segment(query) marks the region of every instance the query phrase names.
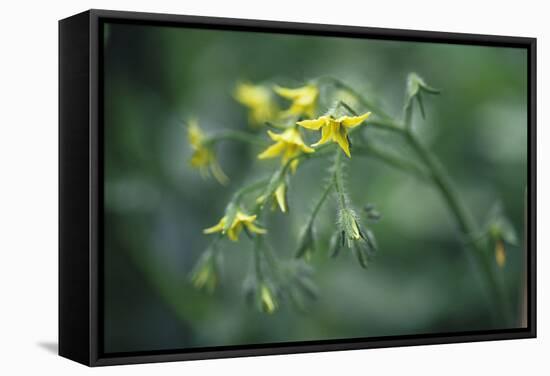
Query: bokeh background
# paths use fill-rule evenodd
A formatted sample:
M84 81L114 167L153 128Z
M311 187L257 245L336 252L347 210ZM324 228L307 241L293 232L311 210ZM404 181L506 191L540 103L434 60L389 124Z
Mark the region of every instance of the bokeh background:
M331 199L318 217L318 251L311 261L320 295L307 312L300 312L285 304L273 315L262 314L244 302L243 280L249 272L252 245L245 237L237 244L223 243L224 261L223 280L212 296L193 289L188 275L211 239L201 232L218 221L232 193L244 183L272 171L278 164L256 160L259 149L238 143L225 142L217 150L218 159L232 181L225 188L212 179L202 179L189 165L190 150L182 120L197 116L202 128L212 133L226 128L247 130L247 111L231 97L236 83L243 80L297 86L316 76L333 76L347 82L397 117L401 112L407 73L414 71L443 92L437 97L424 97L427 118L414 117L416 131L442 161L477 221L482 224L493 204L500 200L522 243L527 164L527 51L507 48L205 30L112 23L104 26L104 151L105 155L104 351L111 352L181 349L185 348L498 329L504 326L491 315L491 300L465 253L454 222L437 192L416 179L370 158L353 158L348 171L350 197L358 206L373 202L384 218L372 227L381 249L367 271L360 268L352 255L342 254L334 260L327 256L328 240L335 224L335 206ZM267 223L270 230L268 238L282 259L293 256L299 231L323 185L329 161L317 160L302 164L292 181L289 193L290 213L285 216L275 211ZM502 279L515 316L511 327L524 325L521 310L524 248L507 246L507 265L496 273ZM403 144L386 134L369 130L367 134L376 144L407 158L413 155Z

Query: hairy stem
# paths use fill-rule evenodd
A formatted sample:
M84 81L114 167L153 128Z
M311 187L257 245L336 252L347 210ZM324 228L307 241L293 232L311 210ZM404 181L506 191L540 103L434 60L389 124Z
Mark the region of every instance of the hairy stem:
M333 175L333 179L334 185L336 192L339 205L341 209L345 209L347 206L347 200L344 185L342 173L343 173L342 168L342 152L338 149L336 149Z

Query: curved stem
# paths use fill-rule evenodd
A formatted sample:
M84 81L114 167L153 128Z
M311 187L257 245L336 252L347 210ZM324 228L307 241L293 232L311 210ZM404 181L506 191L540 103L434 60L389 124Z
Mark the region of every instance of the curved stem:
M414 134L411 127L412 117L412 105L405 109L404 126L390 117L384 114L385 119L368 121L368 125L401 134L415 151L429 171L429 177L441 194L454 217L462 233L472 245L469 249L472 256L485 279L488 287L494 294L490 294L499 308L497 314L501 315L505 321L509 320L509 310L507 297L483 249L473 237L476 232L477 225L461 200L450 179L437 159L418 139ZM418 169L409 164L405 166L403 162L378 153L378 157L392 165L418 173ZM339 102L344 108L356 117L357 113L351 107L343 102ZM361 100L360 96L356 95L357 99Z
M362 156L373 157L395 168L413 175L417 178L428 183L432 179L431 175L423 169L416 165L416 164L404 159L396 157L390 153L367 144L368 145L358 145L354 146L354 151L355 155Z
M367 124L373 127L380 129L388 130L393 132L402 133L403 127L392 119L389 117L383 120L369 119L367 122ZM342 107L353 116L358 116L359 114L353 108L343 101L339 100L336 104L336 106L340 106ZM349 132L353 131L359 128L354 128Z
M318 80L321 82L326 81L324 82L330 83L336 87L348 92L358 100L362 105L368 109L373 111L379 117L387 119L391 119L391 116L378 106L372 102L367 99L357 91L349 85L342 81L336 78L326 76L328 77L322 77Z
M501 285L483 249L476 240L474 236L476 233L477 225L464 205L461 201L450 179L435 156L423 145L411 131L407 129L404 133L406 139L416 152L430 171L431 175L436 186L453 214L462 233L472 246L465 249L471 249L471 255L480 269L481 273L485 277L487 285L494 293L492 296L499 307L498 312L507 322L509 319L509 312L508 301Z
M333 182L330 182L325 189L321 196L319 200L316 204L310 216L308 223L310 225L313 223L319 211L323 205L331 190L333 186Z
M265 178L267 179L262 179L252 183L238 190L234 193L232 201L234 202L238 202L244 195L259 189L269 183L269 178Z

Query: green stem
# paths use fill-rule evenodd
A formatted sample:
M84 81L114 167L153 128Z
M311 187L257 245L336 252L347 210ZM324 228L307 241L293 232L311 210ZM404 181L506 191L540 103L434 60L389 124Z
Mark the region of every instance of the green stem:
M263 187L269 183L270 179L266 178L267 179L262 179L243 187L235 192L232 199L232 202L238 203L243 196L247 194L255 191Z
M387 118L383 120L369 119L367 121L367 125L373 127L380 129L388 130L393 132L402 133L403 130L401 126L391 118ZM359 114L353 108L343 101L339 100L336 105L342 107L353 116L358 116ZM353 128L350 133L354 131L354 130L359 128Z
M357 91L353 88L344 82L340 80L333 77L323 77L318 80L322 83L324 81L333 85L336 87L348 92L358 100L363 106L372 111L379 117L387 119L391 119L391 116L387 114L384 110L372 102L367 99Z
M435 156L424 146L410 130L406 130L404 133L406 139L416 152L429 170L435 184L450 210L453 214L462 233L471 245L471 247L465 248L471 250L471 255L480 269L481 273L485 277L487 285L493 292L492 296L499 307L497 314L502 316L507 322L509 319L509 310L507 298L491 264L484 251L474 237L476 233L477 225L461 201L450 179Z
M485 278L488 288L493 292L492 296L499 308L497 314L501 315L505 320L509 320L509 311L508 302L503 288L481 246L472 238L476 232L477 225L466 208L461 201L450 179L437 159L417 138L412 132L412 106L406 106L403 126L383 112L377 112L385 119L379 120L372 120L367 123L372 127L387 130L403 135L405 139L416 152L429 171L427 177L435 184L453 215L463 235L468 239L472 246L468 248L480 271ZM409 164L405 165L400 161L378 152L376 156L394 166L412 171L418 175L419 169ZM344 102L338 103L353 115L357 116L357 112ZM361 100L361 96L352 93L357 99ZM339 189L338 184L336 184L337 192ZM370 107L376 112L376 108ZM340 202L345 204L345 200Z
M333 182L330 182L325 189L322 194L319 200L316 204L310 216L308 223L311 227L320 209L324 203L333 186Z
M395 168L409 173L419 179L426 182L431 181L431 175L423 169L411 162L397 157L383 150L367 144L368 145L358 145L353 147L354 155L362 156L373 157Z
M340 150L336 149L333 175L333 179L334 185L337 195L339 205L341 209L347 208L347 200L344 187L342 172L342 154Z

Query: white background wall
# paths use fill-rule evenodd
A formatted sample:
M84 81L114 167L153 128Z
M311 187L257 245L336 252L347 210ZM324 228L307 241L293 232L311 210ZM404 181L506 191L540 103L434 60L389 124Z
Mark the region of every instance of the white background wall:
M216 1L210 0L180 1L156 0L74 1L7 1L3 2L0 39L0 276L0 375L37 374L53 375L108 374L138 375L155 373L173 375L206 374L277 375L304 372L320 375L357 374L492 375L549 374L549 301L548 246L550 242L545 214L550 208L549 192L550 178L547 167L550 162L550 149L543 149L550 139L548 120L549 39L548 12L543 1L482 1L478 0L438 1L363 1L339 0L335 1L275 0L247 2L243 0ZM57 335L57 20L89 8L100 8L185 14L429 30L527 36L538 38L538 229L538 289L539 339L508 341L279 356L89 369L54 355Z

